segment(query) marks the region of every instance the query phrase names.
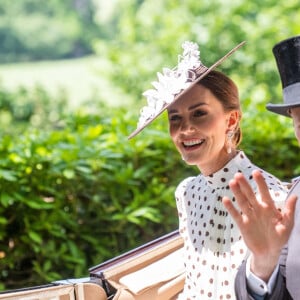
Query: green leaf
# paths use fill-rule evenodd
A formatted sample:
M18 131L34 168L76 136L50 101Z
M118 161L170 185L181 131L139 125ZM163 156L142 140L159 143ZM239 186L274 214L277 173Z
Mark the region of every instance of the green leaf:
M35 243L42 244L42 240L43 241L41 237L38 233L33 231L29 231L28 234L31 240L35 242Z
M63 172L64 177L66 177L68 179L72 179L75 177L75 173L74 170L70 169L65 169Z
M8 170L0 169L0 178L2 178L8 181L12 181L12 182L17 180L16 173L13 171Z

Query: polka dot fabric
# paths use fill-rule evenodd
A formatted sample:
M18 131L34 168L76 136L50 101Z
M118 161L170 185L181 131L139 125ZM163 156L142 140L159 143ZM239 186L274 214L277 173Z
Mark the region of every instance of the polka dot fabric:
M184 288L178 299L182 300L195 299L211 299L215 300L220 299L235 299L234 290L234 279L238 268L248 253L247 247L243 241L239 230L235 223L222 204L222 197L226 195L233 199L233 195L230 190L228 184L236 172L242 172L249 180L256 193L256 185L251 175L252 171L259 168L251 163L241 150L226 166L217 172L208 176L199 175L185 179L178 187L175 194L179 218L179 225L180 233L184 240L184 262L186 270L186 278ZM282 208L287 192L287 187L276 178L265 171L261 170L269 187L278 208Z

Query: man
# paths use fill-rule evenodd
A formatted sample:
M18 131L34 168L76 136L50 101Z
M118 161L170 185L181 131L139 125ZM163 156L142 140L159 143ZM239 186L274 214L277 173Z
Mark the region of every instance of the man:
M230 185L239 206L238 210L229 199L224 196L223 203L239 227L251 254L247 261L240 267L236 278L235 289L237 299L272 299L277 300L300 299L300 202L296 205L297 196L300 197L300 180L296 181L291 189L285 205L285 209L281 212L276 209L263 178L259 171L254 171L253 175L260 192L260 199L256 198L249 184L242 174L236 174ZM292 118L296 137L300 145L300 35L281 42L274 46L273 50L282 83L284 103L279 105L273 104L267 104L267 110Z

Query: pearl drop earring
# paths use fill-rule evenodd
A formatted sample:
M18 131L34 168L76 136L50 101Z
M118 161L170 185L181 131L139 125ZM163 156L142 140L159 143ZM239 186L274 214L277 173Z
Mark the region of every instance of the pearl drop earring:
M227 152L229 155L232 151L232 147L231 149L232 145L232 138L234 134L232 130L230 130L227 134Z

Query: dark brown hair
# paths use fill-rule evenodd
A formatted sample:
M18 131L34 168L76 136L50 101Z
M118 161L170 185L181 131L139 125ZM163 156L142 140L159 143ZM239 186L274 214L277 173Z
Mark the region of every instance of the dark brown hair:
M211 91L215 97L219 100L223 107L225 111L238 110L239 112L239 119L241 119L242 114L240 106L239 94L238 89L235 83L227 76L221 72L213 70L211 72L198 82L198 84L203 86ZM239 122L234 132L233 142L235 142L236 146L241 142L242 136L241 128Z

